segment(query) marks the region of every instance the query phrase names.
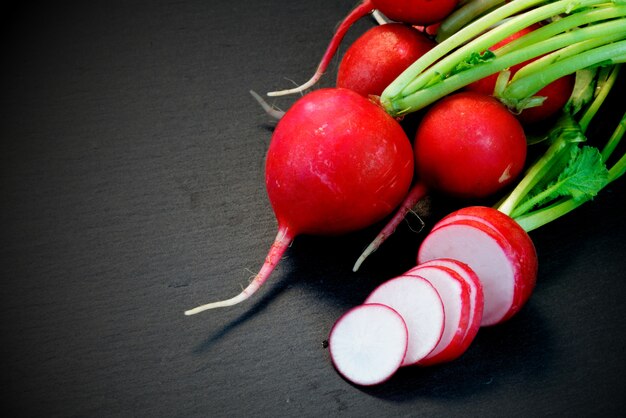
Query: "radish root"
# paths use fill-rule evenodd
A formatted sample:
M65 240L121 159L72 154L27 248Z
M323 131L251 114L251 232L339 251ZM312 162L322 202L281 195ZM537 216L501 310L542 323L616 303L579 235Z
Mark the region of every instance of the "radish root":
M364 0L350 12L337 28L322 58L314 75L305 83L297 87L278 91L268 92L267 95L271 97L293 94L302 92L311 87L320 79L325 72L333 57L338 49L341 42L348 30L355 22L369 13L373 12L374 8L371 0Z
M237 295L229 299L202 305L184 312L187 317L207 310L223 307L233 306L247 299L259 289L267 279L280 260L282 256L293 240L292 236L289 232L287 227L281 227L278 232L261 269L248 286Z
M353 268L353 272L357 271L368 256L374 252L395 230L411 209L424 197L427 192L426 188L422 183L418 183L413 186L407 195L396 213L364 251L357 260Z

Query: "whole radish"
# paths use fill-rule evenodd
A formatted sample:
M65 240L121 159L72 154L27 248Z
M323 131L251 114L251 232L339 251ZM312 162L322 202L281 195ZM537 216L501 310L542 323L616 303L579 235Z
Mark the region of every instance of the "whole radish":
M545 97L545 99L541 105L527 108L521 111L517 116L523 123L533 123L548 119L560 111L564 106L568 100L574 88L575 78L574 73L569 75L559 78L538 91L534 96ZM495 73L472 83L465 87L466 90L489 95L493 94L499 74ZM500 47L533 31L540 27L539 25L532 25L517 32L494 45L490 49L495 51ZM530 62L534 61L534 59L513 66L509 69L511 78L520 69Z
M391 23L371 28L356 40L346 51L339 66L336 83L337 87L349 88L364 96L374 95L378 97L387 86L411 64L429 50L435 46L434 42L423 33L410 26L398 23Z
M357 230L375 223L390 213L402 200L410 186L414 170L410 142L399 123L369 100L348 89L330 88L314 91L297 100L280 120L275 128L266 158L266 186L268 195L278 222L277 236L260 271L248 286L238 295L230 299L201 306L185 313L189 315L213 308L234 305L248 298L265 282L296 235L305 234L334 235Z
M414 145L414 151L417 180L405 198L397 212L358 259L353 269L356 271L367 256L377 249L395 229L406 215L424 195L433 190L460 198L484 198L500 190L511 183L523 169L526 157L526 138L520 122L496 98L473 92L461 92L446 97L435 104L425 114L417 130Z
M482 198L493 194L511 183L519 174L524 166L527 150L526 140L523 128L517 120L505 107L492 97L472 92L462 92L447 97L435 104L426 114L417 130L414 146L415 160L419 181L423 182L431 188L456 197L465 198Z
M269 92L268 96L279 96L301 92L311 87L322 77L350 27L358 20L377 10L393 21L414 25L423 26L432 24L440 21L453 11L459 0L363 0L350 12L338 26L313 76L306 82L294 88L278 91Z

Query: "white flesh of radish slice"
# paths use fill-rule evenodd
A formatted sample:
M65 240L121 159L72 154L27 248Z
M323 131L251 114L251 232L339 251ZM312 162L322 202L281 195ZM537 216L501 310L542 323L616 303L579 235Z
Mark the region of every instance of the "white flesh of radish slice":
M512 307L515 288L515 277L514 260L509 259L510 249L506 249L506 244L499 235L486 226L480 227L480 223L471 224L458 221L434 229L424 240L419 250L418 259L420 264L426 261L439 258L450 258L458 260L470 266L477 275L482 283L484 295L484 308L481 325L486 326L498 323L508 312Z
M401 365L406 353L408 342L408 333L406 325L401 315L393 309L383 304L362 304L351 309L340 317L331 329L328 342L331 359L334 366L341 375L349 381L358 385L367 386L382 383L391 377Z
M463 339L469 324L470 302L470 296L469 285L452 270L448 268L437 266L418 266L411 274L419 275L430 282L438 292L442 300L445 314L445 323L442 337L437 345L424 359L428 359L433 358L446 351L450 346L453 350Z
M409 339L407 353L402 366L415 364L430 353L437 345L443 334L445 319L443 302L439 294L430 282L420 277L414 277L400 276L387 281L378 286L368 297L364 303L381 303L389 306L395 310L404 318L409 334Z

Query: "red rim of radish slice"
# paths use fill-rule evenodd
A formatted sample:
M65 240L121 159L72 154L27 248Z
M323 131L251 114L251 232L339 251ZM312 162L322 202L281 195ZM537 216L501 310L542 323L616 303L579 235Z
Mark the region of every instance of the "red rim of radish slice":
M356 306L345 313L335 322L330 332L328 341L331 360L338 373L350 382L362 386L368 386L382 383L387 380L398 370L404 359L408 345L408 332L406 324L402 316L392 308L383 304L373 303Z
M468 349L478 332L481 323L484 305L484 298L482 284L473 270L466 264L454 259L443 258L441 259L434 259L421 264L422 267L429 266L437 266L446 267L456 272L460 278L464 280L469 287L469 294L470 310L465 334L462 340L455 350L451 350L447 360L452 360L458 358Z
M470 285L458 274L453 270L447 267L431 265L422 265L411 269L411 275L417 275L429 281L438 292L442 300L445 314L445 323L442 337L435 348L418 363L421 365L435 364L451 360L458 347L462 345L470 324L471 301L470 294Z
M436 288L427 280L421 277L403 275L384 282L371 292L364 303L382 303L397 311L404 319L407 327L409 338L407 352L402 365L405 366L415 364L428 355L437 346L444 332L445 316L445 308L442 300Z

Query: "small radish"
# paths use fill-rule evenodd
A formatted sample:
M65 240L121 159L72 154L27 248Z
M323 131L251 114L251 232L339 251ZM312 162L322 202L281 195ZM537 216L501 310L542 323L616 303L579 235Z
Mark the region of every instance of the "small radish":
M429 25L440 21L448 15L456 7L458 0L362 0L344 19L338 26L321 60L313 77L303 84L294 88L279 91L269 92L268 96L278 96L297 93L301 92L313 86L322 76L328 67L340 44L349 29L356 21L377 10L393 21L415 25Z
M386 87L411 64L429 50L435 46L434 42L423 33L409 26L398 23L392 23L370 28L352 44L345 53L339 66L336 85L342 87L351 89L366 97L371 95L379 96Z
M465 337L470 326L471 305L470 296L470 285L453 270L442 266L430 265L432 266L419 266L411 270L410 274L422 277L430 282L438 292L443 302L445 317L444 330L441 339L435 348L418 363L422 365L436 364L452 360L457 357L457 350L464 342Z
M357 385L366 386L378 384L388 380L398 369L402 363L405 356L408 344L408 332L405 322L400 314L393 309L383 304L362 304L351 309L340 317L332 328L329 335L328 344L331 360L337 371L347 380Z
M486 326L498 324L512 317L528 300L535 286L538 266L535 248L528 234L512 219L495 209L484 207L473 207L460 210L459 214L453 213L434 226L419 248L417 260L419 264L438 258L452 258L467 264L476 274L482 283L484 295L484 308L481 325ZM484 220L478 221L471 217L479 217ZM468 214L466 219L462 216L464 212Z
M561 110L568 100L574 88L575 78L574 74L570 74L554 81L543 88L534 95L546 98L541 105L527 108L522 111L516 116L524 123L533 123L548 119ZM496 73L472 83L465 87L466 90L489 95L493 94L499 74ZM497 43L489 49L497 52L498 48L535 30L541 26L537 24L525 28ZM511 77L521 68L530 62L534 61L536 58L513 66L509 69Z
M442 336L445 322L444 307L440 295L430 282L420 277L410 277L403 275L387 281L376 288L367 298L365 303L382 303L394 309L404 318L409 334L409 341L406 356L402 364L403 366L415 364L426 356L436 347Z
M438 102L426 112L417 130L414 146L415 161L417 180L394 216L358 259L353 269L356 271L367 256L377 249L396 228L406 215L429 190L434 190L460 198L483 198L495 193L510 184L520 173L524 166L527 149L526 138L521 124L502 104L492 97L472 92L461 92L446 97Z
M409 273L415 269L428 266L439 266L449 268L459 275L466 282L469 287L470 295L470 303L469 322L466 333L461 342L454 350L450 347L448 351L450 360L457 358L467 350L477 334L481 323L484 306L484 295L481 282L473 270L466 264L454 259L443 258L441 259L434 259L421 264L408 272Z
M354 231L373 224L389 214L402 200L410 186L414 170L410 142L398 122L369 100L348 89L319 89L297 100L280 120L275 128L266 158L266 189L278 222L278 233L262 268L249 285L238 295L230 299L201 306L184 313L190 315L209 309L237 304L251 296L265 281L297 234L335 235Z

